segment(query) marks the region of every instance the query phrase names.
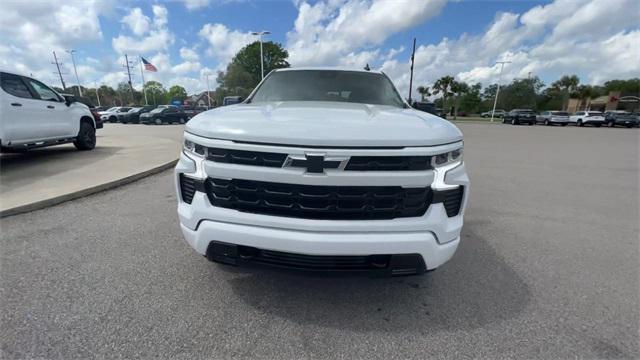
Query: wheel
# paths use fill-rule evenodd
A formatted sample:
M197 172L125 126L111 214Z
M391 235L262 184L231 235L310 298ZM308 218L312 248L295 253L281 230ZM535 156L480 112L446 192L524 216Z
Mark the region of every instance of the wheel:
M632 128L634 126L630 124L626 124L628 125L624 125L628 128Z
M615 123L614 125L614 122L607 122L607 127L614 127Z
M162 125L162 120L158 118L155 120L155 124L158 125Z
M549 120L545 120L544 123L544 125L549 126L550 125Z
M117 118L113 116L111 117L109 117L109 122L115 123L117 122Z
M584 126L582 120L580 119L578 120L577 121L576 126L581 127L583 127Z
M511 120L511 124L514 125L518 124L517 123L515 119L515 118Z
M185 122L186 122L184 118L180 118L179 121L180 124L185 124Z
M599 128L600 126L601 128L601 124L600 123L596 123L595 125L594 123L594 126Z
M562 125L563 127L568 125L568 123L561 123L561 127Z
M503 124L506 124L507 123L506 119L503 118L502 121Z
M535 121L531 121L530 123L529 121L529 126L531 126L535 125Z
M75 141L73 143L78 150L91 150L95 148L96 142L96 132L93 126L86 122L82 122L80 125L80 129Z

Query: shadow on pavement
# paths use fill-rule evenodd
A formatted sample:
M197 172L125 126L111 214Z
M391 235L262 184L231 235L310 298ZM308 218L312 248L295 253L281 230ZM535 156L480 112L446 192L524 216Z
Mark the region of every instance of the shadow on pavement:
M444 329L475 328L514 317L524 309L531 297L528 287L512 268L501 259L485 240L474 232L474 222L466 222L462 237L463 241L453 259L441 268L424 276L379 279L361 278L333 278L313 277L273 271L245 270L245 275L236 276L228 280L234 292L240 300L260 311L298 323L362 332L379 331L408 332L426 332Z

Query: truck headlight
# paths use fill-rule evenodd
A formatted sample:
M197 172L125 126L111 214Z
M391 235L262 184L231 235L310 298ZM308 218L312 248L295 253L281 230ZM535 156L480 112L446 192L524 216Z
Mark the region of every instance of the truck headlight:
M184 142L183 146L183 150L188 154L198 158L205 158L207 153L206 148L205 146L196 143L192 141L188 140L185 139Z
M432 157L432 167L435 169L445 167L449 165L461 162L463 157L463 149L459 148L452 151L436 155Z

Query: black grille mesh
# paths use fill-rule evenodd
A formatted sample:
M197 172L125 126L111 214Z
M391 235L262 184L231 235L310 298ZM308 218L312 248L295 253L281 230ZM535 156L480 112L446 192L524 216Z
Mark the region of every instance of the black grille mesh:
M345 169L347 171L418 171L431 169L431 158L428 156L352 156L349 161ZM247 165L273 167L282 167L287 157L287 154L281 153L248 151L222 148L208 148L208 154L207 159L215 162Z
M278 183L234 179L232 180L209 178L205 184L206 193L212 205L225 208L229 208L252 213L313 219L350 220L357 219L391 219L401 217L418 217L424 214L431 203L432 193L430 188L404 188L397 186L318 186Z
M459 214L462 202L463 194L464 190L462 186L455 189L443 191L442 197L442 201L446 211L448 217L452 217Z
M191 204L196 190L196 180L188 177L183 174L180 174L180 188L182 199L185 203Z

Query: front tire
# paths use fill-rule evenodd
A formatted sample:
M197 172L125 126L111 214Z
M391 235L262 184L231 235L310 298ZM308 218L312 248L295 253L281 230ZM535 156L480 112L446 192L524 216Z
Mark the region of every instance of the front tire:
M161 119L159 119L159 118L155 120L155 124L158 125L162 125L162 123L163 123Z
M93 126L86 122L82 122L80 125L80 129L77 137L73 144L77 149L82 151L95 149L96 143L96 132Z
M607 127L614 127L615 123L614 125L614 122L608 122L607 125Z
M584 125L581 119L580 118L577 122L576 126L581 127L585 126Z
M184 118L180 118L179 121L180 124L185 124L185 122L186 122Z
M511 120L511 124L513 125L517 125L516 119L515 118Z
M549 120L545 120L544 123L544 125L549 126L550 126L550 124Z

